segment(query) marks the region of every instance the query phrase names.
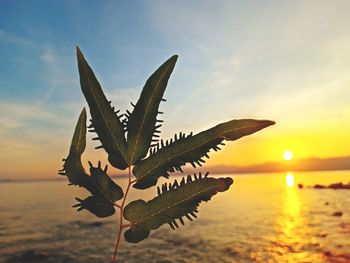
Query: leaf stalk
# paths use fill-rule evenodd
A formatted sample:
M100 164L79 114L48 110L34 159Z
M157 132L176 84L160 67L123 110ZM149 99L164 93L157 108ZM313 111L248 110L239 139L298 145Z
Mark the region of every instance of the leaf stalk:
M115 206L119 208L120 210L119 226L117 234L117 239L113 256L112 261L112 263L116 263L117 256L120 243L121 235L124 227L125 228L130 227L130 224L123 224L123 216L124 208L127 196L131 185L137 181L135 178L135 180L131 180L131 165L129 165L128 168L128 185L126 189L124 197L122 201L122 204L120 205L115 204Z

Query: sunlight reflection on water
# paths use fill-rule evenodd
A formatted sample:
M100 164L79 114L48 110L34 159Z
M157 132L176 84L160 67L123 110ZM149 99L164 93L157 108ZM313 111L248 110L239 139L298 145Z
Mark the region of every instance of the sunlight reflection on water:
M307 208L299 194L300 190L295 187L295 176L289 172L285 176L285 187L282 198L282 212L277 215L275 222L275 230L279 235L270 237L270 245L265 249L269 252L261 251L251 253L251 258L256 262L288 262L292 263L296 262L300 263L307 262L328 262L322 254L321 246L318 242L317 238L313 237L308 225L307 219L304 215L308 213Z
M289 187L294 187L295 183L294 175L292 173L288 172L286 175L285 179L286 181L286 185Z
M290 173L288 173L286 178L292 178L292 180L287 181L287 186L283 198L283 213L276 218L275 226L279 236L273 239L271 245L268 249L273 262L321 262L322 260L320 254L307 250L304 248L310 246L317 250L320 244L310 236L310 232L308 228L307 220L304 216L306 206L303 205L299 195L298 194L298 190L294 187L294 176Z
M206 263L251 263L255 262L264 263L314 262L318 263L339 262L343 263L350 262L350 190L317 190L305 187L316 183L327 184L341 181L345 183L350 181L350 172L334 172L318 173L294 173L294 187L286 186L286 174L244 175L233 175L235 182L229 191L216 196L208 203L201 204L199 218L193 222L185 221L185 225L173 232L167 225L152 232L149 239L136 245L123 242L120 252L124 263L152 262L185 263L199 262ZM78 213L71 207L76 196L83 198L87 193L81 188L68 187L64 181L40 182L0 184L0 209L2 225L0 223L0 262L21 262L18 257L24 252L32 249L50 255L44 263L79 262L83 263L108 262L113 251L117 215L101 221L85 211ZM140 198L148 200L155 195L156 190L138 191L133 189L129 200ZM343 215L339 218L331 215L336 211L342 211ZM117 183L126 184L126 179L116 178ZM295 186L300 183L304 183L304 190Z

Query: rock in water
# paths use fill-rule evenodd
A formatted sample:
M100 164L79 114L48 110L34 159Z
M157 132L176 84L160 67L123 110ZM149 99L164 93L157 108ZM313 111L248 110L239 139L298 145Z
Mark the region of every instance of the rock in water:
M318 189L322 189L327 188L323 185L317 184L313 186L315 187L313 188Z
M333 216L341 217L343 214L343 212L339 211L335 212L334 211Z

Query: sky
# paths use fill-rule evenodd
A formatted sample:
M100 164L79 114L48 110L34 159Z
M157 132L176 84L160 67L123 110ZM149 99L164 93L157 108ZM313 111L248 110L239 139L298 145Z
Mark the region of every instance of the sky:
M67 155L71 138L79 113L86 104L80 89L74 46L79 45L96 74L108 98L121 110L131 109L130 102L136 102L146 79L167 59L176 53L180 56L169 82L165 95L167 102L161 104L161 110L165 112L161 136L165 139L180 131L196 133L228 120L243 118L269 119L276 121L276 125L255 134L227 144L221 153L212 153L207 165L250 165L281 160L284 151L291 150L296 158L320 157L325 158L350 155L350 21L348 15L350 11L350 1L122 1L20 1L0 0L0 178L20 179L37 178L55 178L62 164L61 159ZM106 162L103 150L92 150L98 144L88 139L88 148L84 156L84 161L101 159Z

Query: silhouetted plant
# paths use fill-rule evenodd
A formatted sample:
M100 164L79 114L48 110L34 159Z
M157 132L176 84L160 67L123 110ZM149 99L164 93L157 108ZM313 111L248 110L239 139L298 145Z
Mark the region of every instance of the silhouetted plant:
M86 188L92 195L83 200L76 197L78 203L74 205L78 211L86 209L98 217L103 218L113 215L117 207L120 211L119 230L112 262L115 262L122 232L124 228L128 228L124 234L125 240L132 243L137 243L147 238L152 230L156 229L164 224L169 224L172 229L179 228L178 222L184 224L184 217L192 221L197 216L199 204L203 201L209 201L215 194L228 190L233 181L230 177L222 178L216 178L208 177L208 173L189 175L177 181L157 187L158 196L147 202L141 199L131 202L125 206L125 201L131 185L139 189L145 189L156 185L158 180L162 176L168 179L172 171L183 171L181 167L188 163L194 167L201 166L205 162L204 157L209 158L208 154L211 149L218 151L224 140L233 141L256 132L275 123L271 121L246 119L228 121L195 135L175 134L174 138L165 141L159 140L159 136L162 120L157 119L160 102L164 101L163 96L169 78L177 60L177 56L173 56L157 69L147 81L137 102L132 112L120 115L106 98L98 81L79 48L77 48L77 56L81 88L89 106L91 117L90 131L97 133L97 137L92 139L101 141L101 146L95 147L104 149L108 155L108 161L112 166L122 170L128 169L128 184L125 191L110 178L107 173L107 166L102 169L100 161L96 167L90 161L90 175L85 170L81 161L81 157L86 147L86 111L84 107L79 117L72 140L68 157L64 161L63 169L59 173L68 177L70 184ZM130 223L124 223L124 219Z

